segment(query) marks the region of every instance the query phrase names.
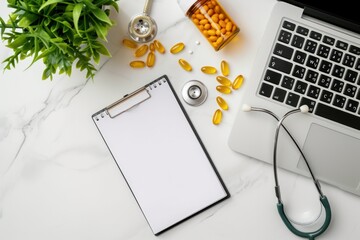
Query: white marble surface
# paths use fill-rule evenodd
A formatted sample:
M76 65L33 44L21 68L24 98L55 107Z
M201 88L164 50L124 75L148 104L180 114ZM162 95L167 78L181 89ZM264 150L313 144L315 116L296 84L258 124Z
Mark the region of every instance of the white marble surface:
M142 11L144 1L119 0L120 13L112 15L118 25L111 30L108 44L113 54L112 58L103 60L94 81L85 79L84 74L74 69L72 77L57 76L51 81L41 81L43 67L40 62L27 69L29 61L20 62L15 69L0 73L0 240L90 240L94 239L118 240L123 239L132 240L161 239L165 240L204 239L210 240L261 239L275 240L282 239L299 239L287 230L278 215L273 187L272 167L232 152L227 145L227 138L246 83L257 48L272 7L276 0L222 0L221 2L242 30L237 38L221 51L215 52L181 11L175 0L155 0L151 16L157 21L159 29L157 37L167 48L167 53L163 55L158 54L155 66L151 69L132 69L127 65L133 58L133 51L124 47L120 43L127 33L127 24L132 16ZM152 233L91 119L92 114L115 100L166 73L179 94L185 82L194 78L204 82L209 90L209 96L206 102L198 107L185 106L188 113L231 194L230 198L156 237ZM317 239L360 239L360 198L324 184L323 189L328 197L333 210L333 219L330 227L325 234ZM214 76L203 74L199 69L205 65L218 66L223 59L230 63L232 78L241 73L246 79L243 88L225 97L231 108L224 115L222 123L216 127L210 120L217 107L215 99L218 94L215 89L217 83ZM308 189L312 185L306 179L280 170L282 192L291 212L305 214L309 207L306 202ZM186 50L179 55L172 55L168 51L171 46L180 41L186 43ZM188 60L195 69L191 72L185 72L176 61L181 57ZM2 60L11 54L5 43L0 43L0 56ZM6 6L6 1L0 1L0 15L5 19L10 10ZM199 46L194 41L201 41Z

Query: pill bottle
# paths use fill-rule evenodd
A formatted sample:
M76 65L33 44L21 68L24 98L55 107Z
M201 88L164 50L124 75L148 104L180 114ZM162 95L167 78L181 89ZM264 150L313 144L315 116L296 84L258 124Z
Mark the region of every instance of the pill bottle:
M185 14L195 25L199 29L202 34L213 47L217 51L221 49L229 43L236 35L240 30L239 28L224 9L220 3L216 0L177 0L178 4Z

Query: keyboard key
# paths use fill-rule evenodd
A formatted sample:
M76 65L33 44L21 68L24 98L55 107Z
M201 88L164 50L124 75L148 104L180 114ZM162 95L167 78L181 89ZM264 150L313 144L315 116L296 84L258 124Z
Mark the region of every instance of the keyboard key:
M317 106L315 113L317 115L336 122L343 124L347 126L355 129L360 130L360 117L358 117L349 113L340 110L320 103Z
M355 56L349 54L345 54L343 61L343 64L346 66L350 67L350 68L354 66L356 58Z
M343 50L347 50L348 46L348 43L346 43L342 41L338 40L336 43L336 47L342 49Z
M266 83L262 83L259 93L261 95L266 97L270 97L272 93L273 88L274 88L273 86Z
M339 108L343 108L345 104L346 98L340 95L336 94L333 102L333 105L339 107Z
M355 69L360 71L360 59L359 57L355 65Z
M287 97L286 102L287 105L289 105L293 107L297 107L298 101L299 103L300 96L294 93L292 93L290 92Z
M302 35L307 36L309 32L309 29L306 28L301 26L298 26L296 30L296 32Z
M311 40L307 40L305 45L304 50L311 53L315 53L316 48L317 46L317 42Z
M359 105L359 102L355 101L351 99L349 99L346 105L345 109L354 113L356 113L357 109Z
M353 97L355 96L357 89L357 87L351 84L346 84L345 86L344 93L346 96Z
M320 65L319 70L325 73L330 73L331 67L332 67L332 63L325 60L322 60Z
M360 55L360 48L356 46L352 45L350 45L349 52L355 54L356 55Z
M281 42L288 44L290 41L292 34L290 32L283 30L281 30L279 34L278 40Z
M312 98L317 99L319 96L320 92L320 88L312 85L311 84L307 93L307 97L308 96Z
M302 52L297 50L295 53L293 60L298 63L303 64L305 61L307 55L305 54L307 53Z
M337 65L335 65L333 69L332 74L334 77L341 78L343 77L345 70L345 68L341 66Z
M293 38L293 39L291 43L292 46L296 47L301 49L304 44L305 38L298 35L295 35Z
M334 61L338 63L340 62L343 54L343 52L335 49L333 49L330 56L330 60Z
M331 48L322 44L320 44L318 50L317 55L321 57L326 58L329 56L330 49Z
M321 74L319 80L318 85L323 87L327 88L329 87L331 82L331 78L328 76Z
M293 64L290 62L280 59L276 57L271 57L270 64L269 62L269 67L285 73L288 74L290 73L291 69Z
M304 97L301 99L300 106L305 105L307 105L309 108L309 112L312 113L315 107L316 103L316 102L310 99Z
M345 83L339 80L335 79L334 78L331 88L331 90L333 90L340 93L342 92L344 84Z
M306 65L307 66L312 68L315 69L317 68L320 61L320 59L314 56L310 55L308 58Z
M282 75L280 73L272 71L273 70L267 70L265 74L264 80L275 84L278 85L280 83L281 77Z
M278 43L275 46L274 50L274 54L275 54L282 57L289 59L291 59L292 55L294 50L291 48L282 44Z
M286 91L284 89L276 88L273 95L273 99L277 101L282 102L284 101L286 95Z
M288 21L284 21L282 26L284 26L282 27L292 31L295 30L296 25L295 24Z
M320 41L322 36L322 34L318 32L314 31L311 31L310 34L310 38Z
M283 80L281 84L281 86L290 90L291 90L294 84L295 80L295 79L288 76L284 76Z
M331 37L325 35L323 39L323 42L329 45L334 45L335 41L335 39Z
M347 81L354 83L355 83L356 80L358 76L358 73L352 70L348 69L346 72L344 79Z
M317 82L318 76L318 72L312 71L314 70L309 69L306 74L305 79L307 81L315 84Z
M302 79L304 77L306 69L305 68L298 65L295 65L292 75L298 78Z
M305 94L308 84L304 82L300 81L297 81L295 86L294 91L299 92L297 93Z
M331 103L333 95L333 93L329 91L325 90L323 90L320 97L320 100L329 104Z

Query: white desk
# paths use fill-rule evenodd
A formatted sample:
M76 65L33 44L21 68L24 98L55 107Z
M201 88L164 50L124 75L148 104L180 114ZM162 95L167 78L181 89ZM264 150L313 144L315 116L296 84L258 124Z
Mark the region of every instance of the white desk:
M135 240L156 239L171 240L198 239L216 240L257 239L277 240L282 239L299 239L287 230L277 214L272 167L232 152L227 145L227 138L246 83L257 48L272 7L276 0L237 1L225 0L220 1L242 30L235 40L219 52L215 52L181 11L175 0L154 0L152 16L158 23L159 31L157 37L168 49L165 55L157 54L156 65L151 69L131 69L128 62L133 59L133 51L120 45L127 32L127 24L132 16L142 11L144 1L119 0L120 13L114 16L118 23L111 31L108 44L114 56L99 69L94 81L84 79L84 74L74 69L72 77L56 76L53 80L41 81L43 67L40 62L25 70L30 61L20 62L15 70L0 72L0 239L5 240L121 240ZM167 74L179 94L187 80L197 79L205 83L209 91L207 102L198 107L184 105L226 185L231 193L230 198L156 237L152 233L117 167L91 119L91 114L128 93L163 74ZM326 233L317 239L335 240L344 239L360 239L360 198L323 184L323 191L328 196L333 212L332 224ZM244 74L245 84L242 88L225 97L231 107L224 115L222 123L216 126L211 123L212 116L217 107L215 99L219 94L215 89L216 83L215 76L203 74L200 69L204 64L218 67L223 58L230 63L232 78L239 74ZM281 182L284 186L282 194L289 199L308 187L306 181L295 175L280 171ZM168 51L172 45L180 41L185 43L187 49L179 55L172 55ZM186 72L176 63L180 57L188 60L195 69L191 72ZM6 19L9 11L4 0L0 2L0 15ZM1 43L0 58L4 59L12 52ZM298 202L299 211L307 208ZM200 40L200 46L194 42Z

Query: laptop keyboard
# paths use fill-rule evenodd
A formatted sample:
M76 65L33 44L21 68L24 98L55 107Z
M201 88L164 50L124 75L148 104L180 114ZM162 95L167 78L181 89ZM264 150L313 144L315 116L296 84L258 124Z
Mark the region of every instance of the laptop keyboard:
M286 19L282 23L266 69L263 76L263 80L259 87L258 93L262 96L285 105L296 108L304 104L308 105L311 113L316 115L345 125L352 128L360 130L360 46L343 40L311 28Z

